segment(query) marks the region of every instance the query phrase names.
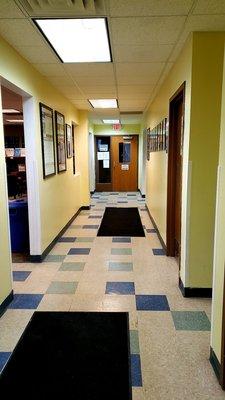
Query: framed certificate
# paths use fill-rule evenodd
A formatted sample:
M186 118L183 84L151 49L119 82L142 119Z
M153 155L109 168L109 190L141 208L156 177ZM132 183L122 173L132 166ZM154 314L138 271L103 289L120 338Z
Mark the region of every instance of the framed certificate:
M55 117L56 135L56 139L57 159L57 167L58 173L65 171L66 171L66 148L65 121L65 116L57 111L55 111Z
M66 137L67 153L67 158L72 158L73 154L73 145L72 134L72 130L70 125L66 124Z
M44 179L48 177L52 176L56 174L55 155L55 150L54 131L53 114L53 110L49 107L43 104L44 103L39 103L40 113L41 138L42 150L43 173Z

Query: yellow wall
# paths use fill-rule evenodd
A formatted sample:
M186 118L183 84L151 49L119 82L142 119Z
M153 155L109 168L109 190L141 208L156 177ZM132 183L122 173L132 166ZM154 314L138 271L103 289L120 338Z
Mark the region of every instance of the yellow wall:
M212 287L213 255L214 226L215 216L216 186L220 128L221 102L223 69L224 41L225 33L208 33L195 33L193 40L192 90L191 109L190 144L189 158L192 164L191 188L190 205L191 203L189 246L189 286L194 287Z
M219 361L221 361L222 313L224 290L224 275L225 253L225 223L224 225L225 217L225 62L224 60L223 81L223 87L222 91L223 95L222 100L221 129L218 172L217 185L217 204L216 211L215 234L214 256L213 291L212 318L211 345Z
M11 263L11 259L9 237L8 214L7 202L6 179L5 158L4 143L3 128L1 98L1 91L0 94L0 222L0 284L0 305L10 293L12 289L11 271L10 267Z
M36 153L33 158L37 163L40 193L41 231L41 245L42 251L47 247L54 238L74 214L80 206L90 204L89 196L88 159L88 122L86 112L78 112L74 106L62 95L38 72L11 47L0 37L0 53L1 57L0 70L0 76L18 87L34 98L35 111L35 132L30 133L35 135L36 147ZM42 164L39 111L39 101L42 102L65 115L65 122L69 124L73 121L77 126L75 129L76 157L76 167L77 173L73 176L72 165L72 159L67 159L67 171L50 178L43 180L42 173ZM1 262L9 272L9 252L6 244L8 232L5 228L7 219L7 213L5 209L5 199L1 208L1 229L4 229L4 243L1 239L1 246L5 246L6 250L3 257L1 252ZM0 141L1 139L1 176L4 169L3 134L1 123ZM0 290L6 293L5 287L9 288L11 284L6 280L0 280ZM4 295L0 297L0 304L4 296ZM1 178L1 185L5 184ZM1 189L1 196L5 193Z
M154 99L145 115L145 126L152 129L164 118L169 116L169 100L185 80L186 82L184 136L183 171L183 187L187 188L188 162L188 153L190 118L191 84L192 43L192 36L187 42L182 51L178 59ZM160 234L166 244L166 216L167 194L167 169L168 157L165 151L151 153L149 162L147 160L146 171L146 203L158 227ZM183 197L182 220L182 243L186 242L186 203L185 199L187 195L186 190L183 190L182 199ZM185 281L185 274L182 269L181 274L183 281ZM184 258L185 253L185 249L183 249L182 254Z
M216 173L218 158L222 76L224 45L224 33L210 32L194 32L189 39L175 64L151 105L146 116L146 126L152 128L165 117L169 114L169 99L184 81L186 82L183 159L181 235L181 268L180 275L185 287L211 287L212 283L213 242L214 228L216 181ZM167 194L167 155L164 151L151 154L151 158L147 165L147 204L163 238L166 242L166 216Z

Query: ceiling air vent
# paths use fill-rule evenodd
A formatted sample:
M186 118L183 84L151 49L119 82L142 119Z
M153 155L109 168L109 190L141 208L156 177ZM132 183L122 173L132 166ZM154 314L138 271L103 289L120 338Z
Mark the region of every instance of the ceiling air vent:
M71 17L87 15L98 15L105 14L104 0L16 0L15 2L21 7L28 13L30 17L65 17L69 16Z

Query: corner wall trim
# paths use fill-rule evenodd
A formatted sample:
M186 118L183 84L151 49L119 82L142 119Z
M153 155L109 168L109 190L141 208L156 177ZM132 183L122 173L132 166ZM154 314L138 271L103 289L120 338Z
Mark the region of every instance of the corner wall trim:
M151 214L147 205L146 204L146 208L151 221L155 229L158 236L160 242L162 246L166 253L167 249L166 245L162 237L161 236L157 226Z
M208 288L184 287L183 283L180 277L179 278L179 287L183 297L194 297L211 298L212 296L212 288Z
M12 290L2 303L0 305L0 317L4 314L8 306L12 301L14 296L13 294L13 290Z
M213 369L218 380L220 383L221 377L221 365L215 353L212 348L211 346L210 349L210 355L209 360Z
M57 235L49 245L44 251L42 254L38 255L30 255L30 259L29 261L33 263L41 263L45 258L54 246L58 240L65 232L74 220L79 214L82 210L89 210L90 208L90 206L81 206L78 210Z

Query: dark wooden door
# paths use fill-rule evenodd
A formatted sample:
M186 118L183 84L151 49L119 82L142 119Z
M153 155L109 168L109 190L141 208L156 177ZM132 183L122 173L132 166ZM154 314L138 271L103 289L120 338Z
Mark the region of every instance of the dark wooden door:
M181 239L181 213L182 179L182 164L183 142L183 132L184 110L184 95L185 85L183 84L173 96L170 101L169 128L169 141L168 164L168 181L167 204L167 256L175 256L178 260L179 265L180 263Z
M138 158L138 136L133 136L127 139L122 136L112 136L111 139L112 168L112 187L114 191L137 191Z

